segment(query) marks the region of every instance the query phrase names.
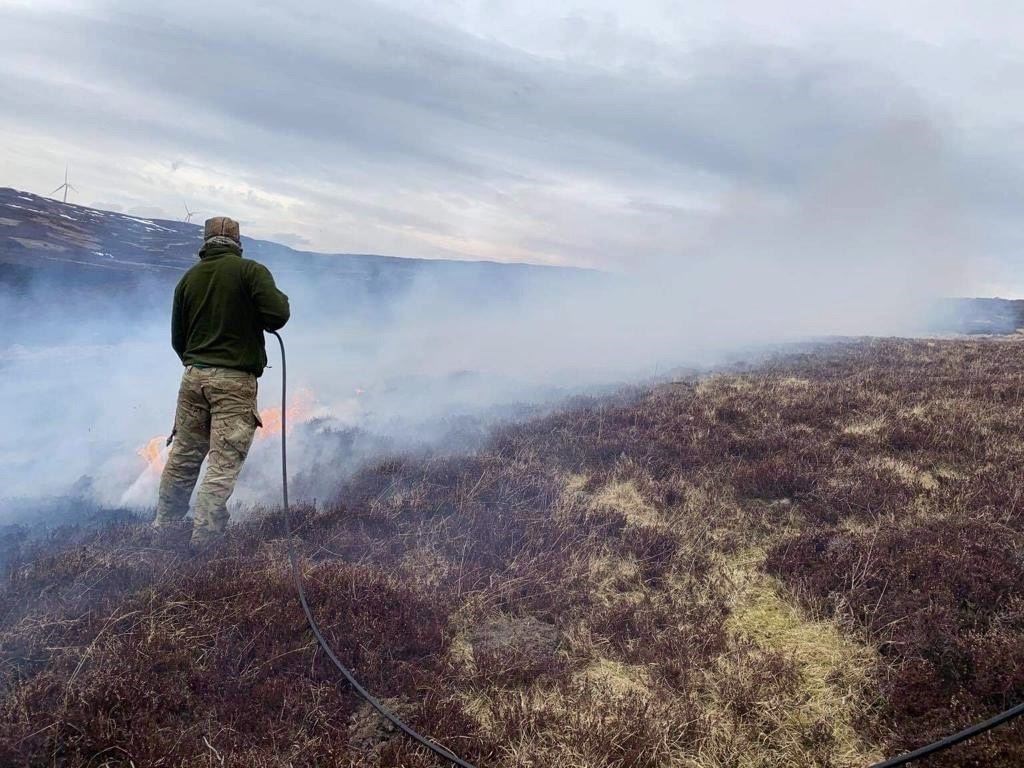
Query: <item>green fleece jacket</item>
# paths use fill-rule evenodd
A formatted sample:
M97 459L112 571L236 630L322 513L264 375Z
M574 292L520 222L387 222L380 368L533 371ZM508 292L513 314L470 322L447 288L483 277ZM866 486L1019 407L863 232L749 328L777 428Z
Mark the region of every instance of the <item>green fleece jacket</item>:
M290 314L288 298L276 286L269 270L259 263L241 257L242 247L224 238L215 238L206 242L199 253L201 261L186 272L175 289L172 314L172 346L184 365L230 368L261 375L267 362L263 332L280 329L288 321Z

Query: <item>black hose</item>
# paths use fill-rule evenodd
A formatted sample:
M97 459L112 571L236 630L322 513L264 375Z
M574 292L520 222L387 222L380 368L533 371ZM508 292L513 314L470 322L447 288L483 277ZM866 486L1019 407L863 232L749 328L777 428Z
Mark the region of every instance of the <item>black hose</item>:
M410 738L440 757L461 768L475 768L471 765L448 750L418 733L400 719L382 703L367 691L340 661L325 638L313 616L307 600L291 532L288 490L286 434L286 383L287 379L285 350L282 338L276 331L271 331L277 337L280 347L282 370L281 442L282 472L282 493L286 536L288 544L288 552L295 587L308 624L321 647L358 696L367 702L381 715Z
M985 721L974 725L914 751L871 766L871 768L895 768L946 749L983 733L1024 714L1024 702Z

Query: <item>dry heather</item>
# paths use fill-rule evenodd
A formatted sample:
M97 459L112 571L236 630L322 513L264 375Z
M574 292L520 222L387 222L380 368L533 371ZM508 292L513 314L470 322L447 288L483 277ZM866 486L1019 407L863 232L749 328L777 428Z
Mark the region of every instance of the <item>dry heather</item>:
M339 655L411 722L478 765L499 768L863 766L1024 700L1024 459L1021 346L993 341L850 342L778 358L751 369L605 399L577 401L552 416L496 430L485 449L467 457L400 457L367 467L326 507L296 513L311 601ZM235 529L219 549L191 558L137 522L57 531L42 543L7 533L7 571L0 599L0 765L149 766L431 766L437 762L384 727L339 683L308 635L289 583L279 512L269 508ZM1019 722L949 752L931 765L1024 765L1024 727Z

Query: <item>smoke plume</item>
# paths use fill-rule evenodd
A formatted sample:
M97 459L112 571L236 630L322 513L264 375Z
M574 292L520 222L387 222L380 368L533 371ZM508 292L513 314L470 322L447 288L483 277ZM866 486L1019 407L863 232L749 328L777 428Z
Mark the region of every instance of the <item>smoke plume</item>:
M284 331L289 353L289 390L304 399L290 438L299 494L325 498L354 467L376 455L431 445L470 449L491 422L547 406L571 394L634 382L684 366L708 366L744 351L786 342L840 335L920 333L936 298L959 293L966 245L941 136L922 120L907 120L840 150L816 166L784 197L753 186L734 189L721 209L681 225L679 246L663 253L619 254L619 262L632 265L618 273L546 272L512 292L491 273L459 266L422 274L397 290L379 295L350 289L343 295L310 271L275 268L278 284L292 298L293 318ZM157 472L138 451L171 428L180 366L168 343L170 295L166 287L141 289L130 297L113 290L98 301L74 288L31 283L4 290L0 321L4 322L0 480L8 517L31 507L30 500L68 495L104 505L146 509L154 504ZM258 440L233 503L273 503L276 499L276 443ZM275 344L267 344L273 366L260 381L260 408L277 406L280 385Z

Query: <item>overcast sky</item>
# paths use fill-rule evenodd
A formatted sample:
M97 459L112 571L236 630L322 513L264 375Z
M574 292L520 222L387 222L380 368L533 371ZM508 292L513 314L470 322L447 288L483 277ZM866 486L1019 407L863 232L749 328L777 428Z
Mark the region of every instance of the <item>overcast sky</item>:
M185 203L204 214L228 213L242 220L246 233L309 249L428 257L479 258L628 269L649 259L679 258L738 199L785 208L850 154L900 125L927 126L937 168L927 182L949 185L950 215L962 220L970 260L964 292L1024 295L1016 264L1024 235L1018 211L1024 188L1024 7L1010 0L868 0L826 3L809 0L631 0L425 0L265 2L0 0L0 184L46 194L62 181L66 161L71 164L72 202L145 215L180 218Z

